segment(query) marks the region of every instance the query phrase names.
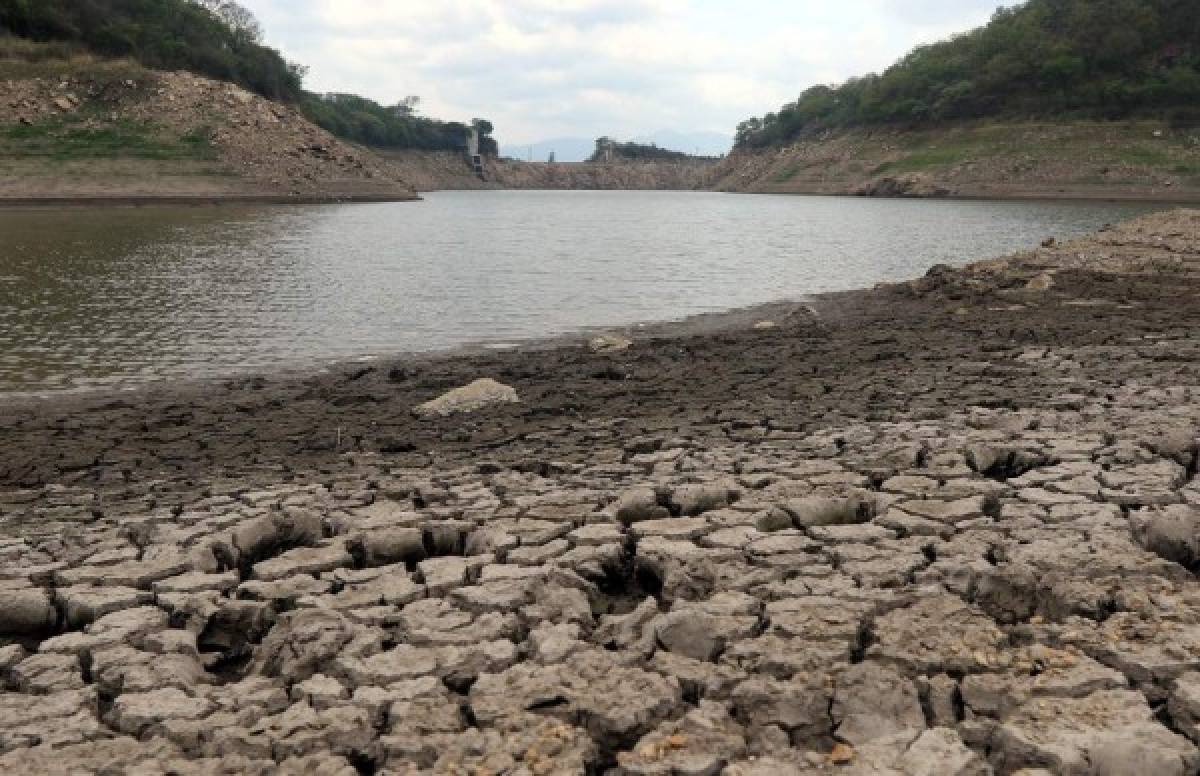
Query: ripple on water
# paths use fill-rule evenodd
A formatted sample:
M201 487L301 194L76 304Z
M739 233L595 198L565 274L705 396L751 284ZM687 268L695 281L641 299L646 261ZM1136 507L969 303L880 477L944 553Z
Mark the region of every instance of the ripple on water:
M138 384L163 378L204 376L477 343L496 349L555 333L665 319L917 276L933 263L966 261L1023 249L1051 235L1062 239L1154 208L1146 205L898 201L671 192L447 192L428 195L422 203L343 206L186 209L167 208L0 212L0 392L35 392Z

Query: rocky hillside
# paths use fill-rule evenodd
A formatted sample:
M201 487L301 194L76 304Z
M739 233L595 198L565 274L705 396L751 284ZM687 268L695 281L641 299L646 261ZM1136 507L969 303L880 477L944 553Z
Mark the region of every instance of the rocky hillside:
M402 177L420 191L470 189L497 189L602 190L606 189L653 190L692 190L700 187L711 178L716 163L702 160L670 161L624 161L613 163L530 163L510 160L490 159L485 162L485 172L482 179L473 173L460 154L444 152L403 151L393 152L380 151L382 155L394 164Z
M0 170L0 197L10 199L97 197L233 197L315 200L412 198L412 191L393 166L368 151L343 142L307 121L294 108L267 100L234 85L183 72L164 73L131 68L115 78L109 70L95 76L84 71L0 81Z
M1200 199L1200 129L1177 128L1156 120L1123 122L1021 123L978 122L925 130L882 128L831 130L780 148L736 151L713 168L704 185L721 190L772 193L851 194L870 196L910 196L1110 198L1194 201Z

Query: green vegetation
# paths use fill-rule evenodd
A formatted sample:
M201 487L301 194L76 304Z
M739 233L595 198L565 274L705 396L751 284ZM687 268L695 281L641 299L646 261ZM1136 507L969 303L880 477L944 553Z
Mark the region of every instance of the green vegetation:
M0 0L0 76L11 78L56 75L94 68L111 75L116 67L134 71L140 66L156 69L182 69L240 85L267 98L296 104L309 119L341 138L371 146L397 149L464 150L469 126L416 116L417 98L410 97L395 106L384 106L363 97L346 94L316 94L302 90L305 67L289 62L278 52L261 44L261 27L250 12L233 0ZM497 149L490 122L476 119L482 153L496 155ZM91 55L107 58L97 62Z
M880 165L873 171L875 174L915 172L932 168L954 165L970 158L972 149L967 146L957 148L933 148L915 152L898 160Z
M220 80L235 82L270 99L299 100L304 69L285 60L279 52L260 44L260 32L251 15L235 3L207 0L203 2L187 0L0 0L0 32L38 41L75 44L104 57L132 59L148 67L158 69L185 69Z
M833 128L878 125L926 126L980 118L1116 119L1138 115L1167 118L1176 126L1195 126L1200 118L1200 5L1193 0L1030 0L1020 6L998 10L988 25L940 43L920 47L882 74L853 79L839 86L814 86L776 113L746 121L738 126L736 145L741 148L778 146L803 136Z
M126 59L99 59L76 44L66 43L40 43L0 34L0 78L11 79L69 77L83 71L88 72L92 77L108 81L139 80L146 76L147 70L136 62Z
M440 121L415 115L416 98L409 98L395 106L384 106L361 96L337 93L321 95L306 93L301 103L301 109L310 120L337 136L367 145L381 148L437 150L465 150L469 127L461 123ZM497 143L490 135L493 130L491 123L478 118L473 124L480 134L482 152L491 155L497 154Z
M215 158L210 129L199 129L180 137L168 135L150 123L127 121L97 125L85 117L73 114L27 124L16 124L0 127L0 157L41 158L57 161L127 158L162 160L209 160Z
M696 158L686 153L662 148L653 143L647 144L642 144L634 142L620 142L607 137L601 137L596 140L595 150L588 162L595 162L604 161L610 158L643 161L675 161Z

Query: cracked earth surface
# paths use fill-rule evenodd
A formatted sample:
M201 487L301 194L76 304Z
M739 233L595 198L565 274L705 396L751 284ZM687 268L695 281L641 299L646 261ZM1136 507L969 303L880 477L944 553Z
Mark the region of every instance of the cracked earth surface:
M603 355L566 347L534 353L493 354L192 393L11 403L0 416L6 433L0 484L0 766L14 773L883 774L1193 774L1200 764L1200 483L1196 482L1199 418L1200 214L1174 213L1115 228L1087 241L875 291L829 297L779 315L779 326L676 334ZM522 400L466 416L414 419L409 410L467 375L492 374L515 386ZM351 449L331 449L294 430L338 426Z

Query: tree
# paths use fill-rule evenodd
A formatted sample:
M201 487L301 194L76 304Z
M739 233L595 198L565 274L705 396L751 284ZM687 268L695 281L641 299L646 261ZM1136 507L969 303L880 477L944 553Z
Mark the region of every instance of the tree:
M261 28L251 12L232 0L0 0L0 28L18 36L42 42L61 42L76 45L101 56L128 57L154 69L188 70L213 78L234 82L271 99L297 101L302 93L302 69L288 62L278 51L260 44Z
M398 117L412 117L417 113L421 100L420 96L411 95L406 97L398 103L391 107L391 111Z
M263 31L260 23L251 11L233 0L191 0L196 4L211 12L220 19L242 40L253 43L261 43L263 36Z

